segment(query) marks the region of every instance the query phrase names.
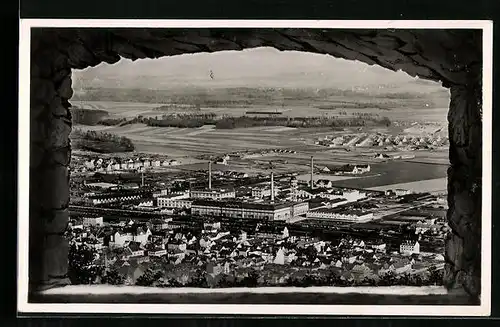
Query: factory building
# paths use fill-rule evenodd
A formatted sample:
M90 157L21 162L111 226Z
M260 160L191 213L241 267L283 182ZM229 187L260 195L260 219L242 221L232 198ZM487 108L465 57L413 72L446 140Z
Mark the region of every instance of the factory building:
M86 205L94 205L115 203L122 202L128 202L140 199L149 195L146 191L129 192L125 192L117 191L119 192L100 194L90 194L86 196L85 201Z
M265 197L270 197L271 195L271 186L269 185L260 185L253 188L252 189L252 197L261 199ZM274 187L274 197L278 196L280 192L280 190L278 187Z
M347 210L339 208L327 208L323 207L315 210L309 211L306 215L307 218L321 219L325 219L342 222L354 223L358 223L367 222L374 218L373 212L367 212L359 210Z
M361 192L358 190L354 190L350 189L352 190L335 190L330 193L326 193L322 195L323 197L331 200L336 199L345 199L349 202L355 202L362 199L366 198L366 194L365 192Z
M207 199L218 200L231 198L235 198L236 194L234 188L211 188L209 189L193 190L189 193L191 193L191 198L196 199Z
M205 216L212 216L249 219L263 219L271 221L278 220L286 220L307 213L310 205L306 202L286 202L282 203L264 202L247 202L235 200L231 201L231 200L220 201L200 199L198 200L194 200L191 209L191 213L194 215Z
M189 209L191 206L192 201L189 197L189 193L183 193L179 194L174 194L163 196L157 198L158 207L165 208L185 208Z
M234 188L230 187L226 188L212 188L212 163L210 160L208 163L208 188L191 190L190 193L190 198L195 199L205 199L218 200L234 198L236 197L236 193Z

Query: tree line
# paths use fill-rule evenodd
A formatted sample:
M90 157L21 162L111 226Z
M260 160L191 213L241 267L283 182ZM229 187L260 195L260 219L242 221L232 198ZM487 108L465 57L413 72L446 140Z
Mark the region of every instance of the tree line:
M72 107L71 111L72 119L73 123L78 124L92 126L96 125L103 119L109 115L108 111L97 109L89 109L74 107Z
M354 117L348 118L326 117L257 117L241 116L239 117L224 117L217 121L215 125L217 129L226 129L243 128L265 126L280 126L296 128L329 127L350 127L373 126L390 126L392 121L387 117L380 118L367 116L368 117Z
M340 118L338 117L266 117L240 116L236 117L227 115L218 116L214 113L204 113L202 114L171 114L153 117L148 117L138 116L131 120L120 123L122 125L140 123L155 127L197 128L206 125L214 125L218 129L229 129L268 126L280 126L297 128L330 127L334 128L339 127L383 126L390 126L392 123L388 117L380 117L372 115L360 115L353 117Z
M71 137L73 142L73 148L101 153L128 152L134 151L135 147L131 140L125 137L115 135L110 133L94 131L83 131L79 129L74 129Z

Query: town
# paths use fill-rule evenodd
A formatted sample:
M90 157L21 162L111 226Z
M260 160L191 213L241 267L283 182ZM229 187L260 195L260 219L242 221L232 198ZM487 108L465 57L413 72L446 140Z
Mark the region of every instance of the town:
M70 239L70 270L77 283L101 283L173 287L294 286L328 285L337 286L366 285L420 285L441 283L444 260L444 239L449 229L445 221L446 201L444 195L398 188L382 191L337 187L335 181L321 176L362 175L370 172L370 164L322 166L316 164L312 155L309 160L307 178L298 178L303 171L277 170L272 160L258 173L227 170L227 161L238 155L239 160L255 160L270 152L293 153L297 151L284 149L242 154L226 154L207 160L202 157L194 170L183 170L184 162L164 156L132 154L119 158L83 154L74 156L71 168L71 221L68 232Z

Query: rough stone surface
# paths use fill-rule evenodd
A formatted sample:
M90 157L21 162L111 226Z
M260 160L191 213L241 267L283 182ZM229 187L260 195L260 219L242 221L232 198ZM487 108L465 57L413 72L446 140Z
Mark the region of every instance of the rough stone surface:
M69 216L69 209L62 209L60 210L53 210L42 212L41 216L44 223L44 232L48 234L63 234L66 230L68 226Z
M44 79L40 78L31 78L31 84L30 93L31 105L42 104L46 104L48 99L50 101L56 94L54 87L54 85L51 80Z
M190 53L232 50L264 46L272 46L279 50L292 50L326 54L347 59L356 59L372 65L377 64L392 70L402 69L411 75L442 82L446 85L464 85L472 80L479 80L482 72L474 65L481 64L481 31L462 30L446 31L424 30L399 30L395 31L383 30L291 29L147 29L135 28L135 29L59 29L50 30L44 29L37 32L38 37L44 38L44 42L37 42L38 46L52 46L52 50L40 51L44 55L51 53L58 61L51 66L59 68L66 65L72 68L81 69L104 62L113 63L124 57L132 60Z
M69 246L67 241L64 236L55 234L48 234L45 239L44 245L43 266L43 273L44 277L48 280L56 278L66 278L67 272L68 260L68 256Z
M42 179L42 184L40 188L41 198L41 207L45 209L59 210L59 209L67 207L69 202L69 175L67 166L54 165L49 169L45 169Z
M481 251L481 184L482 172L481 161L482 151L481 132L482 128L481 113L481 100L480 83L463 86L455 86L451 88L451 96L449 116L450 158L450 167L448 173L448 201L449 207L447 218L452 232L447 240L445 257L447 262L445 276L448 288L463 288L473 297L480 297Z
M326 54L341 58L361 61L371 65L376 64L392 70L402 70L413 76L441 82L443 86L451 88L451 99L449 116L450 158L451 165L448 174L449 207L448 220L453 231L447 243L445 281L450 290L464 289L473 297L479 297L480 282L481 188L481 114L482 42L480 30L419 30L247 29L60 29L39 28L32 30L31 91L31 120L37 122L31 135L32 158L30 162L31 189L30 213L30 283L60 286L64 279L52 279L47 275L62 276L67 268L67 256L64 239L40 243L46 236L45 232L57 230L67 223L68 216L63 212L69 196L67 167L71 151L68 138L71 127L68 99L72 96L70 70L87 68L103 62L114 63L123 57L133 60L183 54L271 46L279 50L292 50ZM44 213L52 211L47 217L53 218L50 228L44 227Z
M68 244L63 235L68 223L69 215L67 208L69 201L69 177L68 168L71 151L69 141L69 135L71 131L71 119L68 100L72 95L71 82L71 68L68 63L68 58L53 45L54 40L52 32L40 34L35 30L33 34L34 43L39 47L32 47L31 70L31 102L30 114L31 118L30 145L30 222L29 277L32 290L42 289L48 287L64 285L69 283L66 277L68 262Z
M48 126L50 134L48 140L49 144L48 144L51 148L55 148L55 149L59 148L68 147L69 143L69 136L71 132L71 122L62 118L56 119L51 119L50 126Z
M64 105L60 96L55 96L51 102L50 105L51 110L52 114L59 117L63 117L68 115L68 108Z

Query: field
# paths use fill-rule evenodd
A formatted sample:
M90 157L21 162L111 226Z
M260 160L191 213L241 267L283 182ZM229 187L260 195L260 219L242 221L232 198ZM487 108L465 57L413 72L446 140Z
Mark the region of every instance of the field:
M375 107L352 108L339 106L337 109L329 110L321 109L321 106L312 106L305 101L303 105L295 103L286 107L278 106L260 105L216 107L201 107L197 113L214 113L218 115L240 116L244 115L247 111L282 112L282 116L291 117L318 116L339 116L339 111L345 111L349 117L357 113L377 114L381 117L386 116L392 120L396 121L400 120L411 121L425 121L441 123L446 123L448 107L441 107L431 108L421 107L415 108L403 106L385 110ZM152 110L166 104L156 103L128 102L102 101L87 101L71 100L72 105L81 108L105 110L109 112L111 118L125 117L130 118L140 115L147 117L151 117L160 116L164 114L184 112L191 113L194 111L186 109L185 111L177 109L168 110Z
M377 187L369 188L371 190L379 191L383 191L392 189L393 190L399 188L404 189L408 189L412 190L416 192L445 192L447 189L447 177L442 177L444 178L440 178L425 180L420 180L415 182L411 182L395 184L386 185Z
M399 188L408 188L412 190L424 191L427 192L445 190L446 188L447 165L435 165L405 161L394 161L390 162L371 165L371 171L369 177L342 180L334 183L335 185L343 187L364 188L380 190ZM386 186L381 188L380 186Z
M338 187L369 188L380 190L399 188L407 188L423 191L440 191L446 189L447 159L448 154L446 150L433 152L425 151L414 151L415 159L404 161L392 161L382 162L371 155L375 150L363 150L357 149L350 152L340 149L331 149L307 144L307 138L326 132L322 129L276 129L276 127L262 127L227 130L219 130L208 127L192 129L153 127L137 124L119 127L87 126L75 126L84 129L96 129L131 138L139 153L161 153L186 163L191 159L200 155L219 155L236 151L259 150L274 148L294 149L297 153L276 154L247 159L230 160L228 165L216 165L213 169L240 171L246 171L250 173L262 173L269 169L269 163L274 163L276 173L298 172L300 180L309 181L310 157L314 156L315 165L320 168L325 165L354 164L371 164L371 171L365 175L353 176L316 175L315 179L330 179ZM196 170L205 169L203 164L195 164L192 160L189 166L184 165L176 168L184 170Z
M207 154L220 154L229 152L286 147L296 147L301 145L300 140L301 135L305 136L309 135L310 131L303 129L299 130L289 129L281 131L275 127L262 127L228 130L216 130L207 126L199 128L187 129L171 127L152 127L141 124L135 124L118 127L116 126L74 126L83 129L101 130L130 138L136 146L138 152L147 152L164 153L173 156L177 156Z

